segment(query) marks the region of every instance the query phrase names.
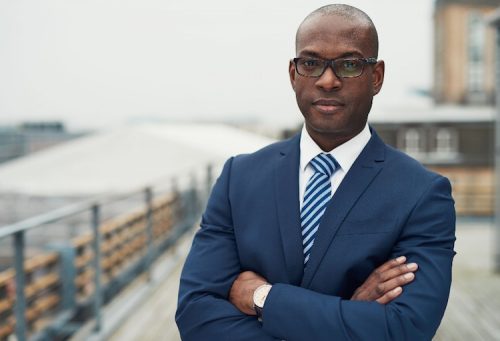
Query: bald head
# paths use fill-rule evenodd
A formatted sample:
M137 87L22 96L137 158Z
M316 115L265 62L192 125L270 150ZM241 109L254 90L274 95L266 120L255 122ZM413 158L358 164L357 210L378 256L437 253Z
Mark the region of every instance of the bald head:
M370 41L370 45L373 50L373 57L378 57L378 52L379 44L377 31L370 17L366 13L355 7L343 4L331 4L319 8L311 13L303 20L298 29L296 35L296 48L297 50L300 43L301 33L303 29L309 25L314 23L314 20L320 17L331 17L331 20L335 20L335 18L342 18L356 24L359 29L367 32Z

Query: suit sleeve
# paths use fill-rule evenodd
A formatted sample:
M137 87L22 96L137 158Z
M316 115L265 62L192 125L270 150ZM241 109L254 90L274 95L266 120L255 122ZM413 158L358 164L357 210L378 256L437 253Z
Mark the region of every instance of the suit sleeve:
M405 255L410 262L416 262L419 266L415 280L404 287L402 295L387 305L382 305L375 302L365 302L344 300L338 297L324 295L306 289L284 284L274 285L265 303L263 314L263 329L275 337L291 341L296 340L399 340L423 341L432 339L442 318L448 299L451 282L451 268L454 255L455 227L455 213L449 180L437 176L423 193L411 212L393 249L393 257Z
M183 340L229 340L233 341L244 340L260 340L265 341L274 339L263 331L261 323L254 317L243 314L232 304L228 300L229 291L234 281L241 271L237 248L235 241L228 191L232 158L226 162L221 175L214 186L202 220L201 227L195 237L181 275L176 321Z

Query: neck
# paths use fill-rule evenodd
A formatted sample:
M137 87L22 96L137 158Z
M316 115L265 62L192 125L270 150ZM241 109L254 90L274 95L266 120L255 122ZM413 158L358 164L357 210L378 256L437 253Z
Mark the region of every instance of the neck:
M364 127L357 131L353 133L347 135L340 133L327 133L314 131L306 125L306 129L310 136L313 140L323 151L328 152L336 148L344 143L348 141L360 133L364 128Z

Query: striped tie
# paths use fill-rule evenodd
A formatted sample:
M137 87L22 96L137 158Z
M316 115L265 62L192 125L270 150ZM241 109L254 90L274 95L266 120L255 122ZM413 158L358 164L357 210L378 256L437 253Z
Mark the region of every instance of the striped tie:
M322 153L317 155L310 163L314 170L314 174L310 177L305 190L303 204L301 211L301 219L304 261L305 266L310 258L311 249L313 245L316 232L317 232L320 222L331 196L331 183L330 179L337 167L337 163L333 156L329 154Z

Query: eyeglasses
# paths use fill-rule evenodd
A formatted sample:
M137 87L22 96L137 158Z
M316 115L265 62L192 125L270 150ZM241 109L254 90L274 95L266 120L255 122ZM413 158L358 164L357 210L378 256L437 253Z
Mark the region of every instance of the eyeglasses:
M377 64L377 58L349 58L327 59L304 57L293 58L297 73L302 76L307 77L321 77L329 65L337 77L342 78L348 78L359 77L363 72L365 64Z

